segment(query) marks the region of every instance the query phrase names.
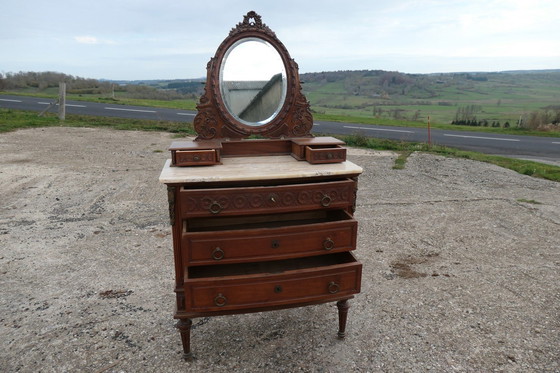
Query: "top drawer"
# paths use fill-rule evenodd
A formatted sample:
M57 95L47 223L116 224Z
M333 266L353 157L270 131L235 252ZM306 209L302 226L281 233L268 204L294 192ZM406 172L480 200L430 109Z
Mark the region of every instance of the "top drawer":
M296 211L316 209L333 208L345 209L354 204L356 189L356 181L349 179L339 181L306 184L294 184L275 186L225 188L201 189L191 189L181 188L179 200L181 214L183 218L200 216L231 215L252 214Z

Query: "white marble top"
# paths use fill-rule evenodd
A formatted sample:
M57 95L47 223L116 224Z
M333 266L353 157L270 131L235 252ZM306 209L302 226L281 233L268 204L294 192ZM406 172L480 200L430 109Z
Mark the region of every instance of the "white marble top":
M362 168L349 161L327 164L310 164L305 161L298 161L288 154L279 156L240 157L222 158L222 165L190 167L170 167L171 159L167 160L158 180L166 184L183 183L241 181L272 179L286 179L327 176L346 175L357 175L362 173Z

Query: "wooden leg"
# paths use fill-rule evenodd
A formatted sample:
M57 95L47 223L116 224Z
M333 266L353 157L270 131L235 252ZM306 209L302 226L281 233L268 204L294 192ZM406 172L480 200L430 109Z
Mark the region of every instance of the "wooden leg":
M340 339L344 339L345 337L345 333L347 318L348 310L350 307L348 300L342 300L337 302L339 321L339 325L338 338Z
M190 336L191 332L192 320L190 319L180 319L175 326L179 329L181 337L183 348L183 358L187 361L192 361L193 357L190 346Z

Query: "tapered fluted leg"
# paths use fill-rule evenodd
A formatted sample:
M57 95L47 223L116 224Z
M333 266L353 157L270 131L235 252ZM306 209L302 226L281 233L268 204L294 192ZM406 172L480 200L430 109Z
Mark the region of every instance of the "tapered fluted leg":
M345 338L345 331L346 327L348 310L350 307L348 300L342 300L337 302L339 321L339 325L338 338L342 339Z
M188 361L192 361L193 357L190 346L190 336L191 332L192 320L188 319L180 319L175 326L179 329L181 337L183 348L183 358Z

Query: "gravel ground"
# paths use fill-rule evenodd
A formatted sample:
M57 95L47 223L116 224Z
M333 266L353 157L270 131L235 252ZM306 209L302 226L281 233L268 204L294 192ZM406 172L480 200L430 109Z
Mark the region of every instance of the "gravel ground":
M195 319L192 338L195 361L188 363L181 359L181 343L172 318L174 305L172 247L165 188L157 180L171 140L170 134L79 128L28 129L0 135L0 372L269 372L489 372L560 372L560 183L531 178L491 165L418 153L412 154L404 170L392 170L395 153L351 150L348 158L364 168L358 195L359 244L355 255L363 262L362 292L351 303L346 340L338 341L336 305L328 304L273 312Z

